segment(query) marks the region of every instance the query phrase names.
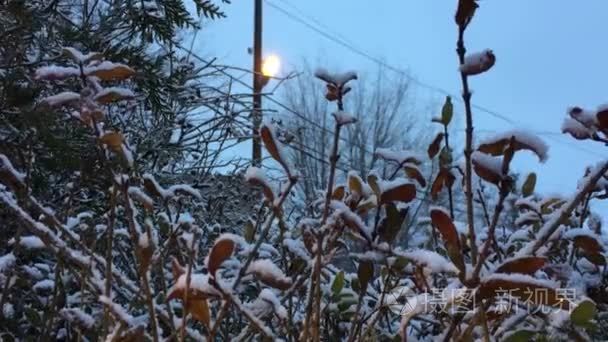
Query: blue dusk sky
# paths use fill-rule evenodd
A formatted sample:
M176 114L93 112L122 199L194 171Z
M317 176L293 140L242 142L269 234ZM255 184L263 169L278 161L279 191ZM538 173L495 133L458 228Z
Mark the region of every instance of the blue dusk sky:
M493 133L516 128L541 133L540 137L549 145L549 160L542 165L531 154L521 153L516 156L515 170L523 173L533 171L539 174L537 192L571 195L586 166L608 157L608 148L597 143L581 142L559 132L568 106L577 105L592 109L607 101L608 47L605 43L608 29L605 23L608 2L603 0L565 1L545 0L483 0L466 35L466 44L469 52L491 48L498 59L492 71L470 79L474 103L509 119L503 120L478 109L473 110L477 139ZM320 57L328 63L328 67L361 72L373 72L379 67L376 63L328 39L285 14L278 7L394 67L407 71L418 82L445 90L454 95L459 94L461 89L455 45L457 31L453 18L457 1L435 0L268 0L263 2L264 22L263 36L264 54L273 53L282 57L282 73L301 70L303 57L315 62ZM253 0L233 0L231 5L222 5L228 18L206 22L195 43L195 52L207 57L218 57L219 62L251 69L252 59L246 49L252 45L253 29ZM445 95L414 82L415 101L440 105ZM463 140L464 110L461 102L454 102L457 118L454 138ZM420 113L420 120L426 120L437 113Z

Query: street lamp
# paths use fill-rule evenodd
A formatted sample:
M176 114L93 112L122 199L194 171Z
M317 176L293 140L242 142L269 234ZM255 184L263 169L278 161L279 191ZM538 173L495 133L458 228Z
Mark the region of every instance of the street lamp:
M278 55L271 54L264 58L262 65L262 87L268 83L269 79L276 76L279 72L281 64Z

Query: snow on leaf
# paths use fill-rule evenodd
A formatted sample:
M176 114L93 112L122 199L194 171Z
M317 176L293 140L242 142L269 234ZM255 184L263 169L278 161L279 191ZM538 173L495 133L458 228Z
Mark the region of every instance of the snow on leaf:
M196 198L197 199L201 200L202 198L200 192L189 185L185 184L177 184L171 186L167 189L167 193L170 194L171 197L175 197L181 194L191 196Z
M316 77L328 83L331 83L341 87L348 82L352 80L356 80L357 76L356 72L352 71L347 72L343 73L329 73L326 69L322 68L317 68L314 74Z
M152 211L153 211L154 207L154 202L152 198L150 197L141 189L138 187L132 186L128 188L128 194L133 198L144 206L147 210Z
M190 283L188 287L189 293L187 298L198 299L205 299L211 297L217 297L221 296L220 292L215 287L209 283L210 278L209 274L193 274L191 276ZM186 287L187 273L183 273L178 278L174 285L168 290L167 300L175 299L178 298L183 299L185 294Z
M291 278L285 276L278 266L269 259L259 259L252 261L247 270L247 273L251 273L255 275L255 277L263 283L269 286L282 290L286 290L291 286L292 282Z
M589 253L594 254L600 253L606 250L605 246L604 246L600 237L596 234L590 230L585 228L577 228L573 229L570 229L561 236L564 238L573 240L575 245Z
M466 56L464 62L460 67L460 71L464 74L470 76L480 74L487 71L495 64L496 58L491 49L487 49L480 52L470 54Z
M495 271L497 273L515 273L528 274L532 275L546 264L547 259L543 257L536 257L532 256L532 257L511 258L504 261Z
M491 183L495 184L499 184L503 177L502 170L502 158L498 157L493 157L487 154L478 151L474 151L471 156L471 160L474 168L474 170L479 177Z
M565 117L561 127L561 132L569 134L576 139L583 140L592 138L594 131L593 129L587 127L580 122L570 117Z
M104 295L99 295L99 301L107 307L114 317L123 323L130 327L134 325L135 321L134 317L129 314L125 308L118 304L113 302L110 298Z
M81 64L85 64L91 61L101 59L103 54L96 52L90 52L85 55L80 51L72 47L64 47L62 50L63 54L71 58L75 62Z
M339 111L332 113L332 114L339 125L345 125L358 122L357 121L357 119L353 116L343 111Z
M287 312L286 308L282 305L276 295L271 289L265 288L259 294L258 298L270 304L273 309L275 314L282 320L287 319Z
M93 65L85 67L84 70L85 75L89 76L93 76L97 77L103 81L117 81L126 79L134 75L135 71L131 68L123 64L119 63L114 63L109 61L105 61L98 64Z
M394 201L403 202L410 202L416 198L416 188L414 184L405 179L402 178L391 181L385 181L380 183L381 192L380 201L382 203L386 203Z
M118 101L132 99L135 97L135 94L129 89L117 87L109 87L105 88L94 96L94 100L101 104L107 104Z
M444 257L437 253L432 251L421 249L403 252L403 256L428 269L433 273L447 272L450 273L457 273L458 269L454 265L454 264L444 258Z
M72 105L80 101L80 94L71 91L67 91L55 95L49 96L45 98L40 102L51 107L56 107L66 105Z
M283 240L283 244L287 249L287 250L296 256L306 261L310 261L311 260L310 256L307 251L303 241L299 240L301 239L295 239L287 238Z
M263 170L257 167L251 166L247 169L245 175L245 179L248 183L262 187L262 190L268 202L273 203L276 197L275 192L272 185L268 180Z
M424 159L422 155L416 152L405 150L399 151L395 151L385 148L376 148L375 155L385 160L390 161L396 162L397 164L412 163L418 165L420 165Z
M16 261L16 259L13 253L9 253L2 256L0 256L0 273L3 273L15 265Z
M49 279L45 279L35 283L32 288L36 291L39 292L45 292L50 291L54 288L55 284L54 280Z
M19 244L21 246L25 248L25 249L32 250L45 248L45 245L41 239L36 236L32 235L28 236L24 236L20 237ZM14 244L16 239L12 238L9 240L9 244Z
M26 175L20 172L15 169L10 161L5 155L0 153L0 180L14 191L17 192L25 187L24 183Z
M73 67L65 67L53 65L48 66L44 66L37 69L35 73L35 79L40 80L46 80L51 81L62 80L66 79L70 77L75 77L80 75L80 69Z
M82 310L78 308L62 308L59 313L64 319L75 325L87 329L92 329L95 325L95 319L91 316Z
M484 153L490 154L494 156L503 155L509 145L512 138L515 140L513 147L515 151L525 149L534 152L542 163L548 158L547 150L548 152L548 147L543 140L532 134L524 131L516 130L512 130L510 131L504 132L482 140L479 145L478 150Z
M332 200L330 203L331 208L334 210L336 215L342 218L342 219L347 226L355 232L359 234L367 240L371 242L371 235L372 231L370 227L367 226L359 216L350 210L343 202Z

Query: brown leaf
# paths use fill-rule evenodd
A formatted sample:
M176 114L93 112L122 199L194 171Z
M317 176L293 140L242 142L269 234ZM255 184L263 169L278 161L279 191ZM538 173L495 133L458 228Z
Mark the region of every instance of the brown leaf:
M431 195L433 200L437 200L438 196L442 189L446 180L447 176L447 170L445 169L441 169L437 175L432 185L431 186Z
M541 161L544 161L546 157L546 151L536 150L538 149L534 146L526 143L526 142L518 140L515 135L511 135L497 140L490 143L486 143L479 145L478 150L481 152L495 156L504 155L505 152L510 144L512 143L512 147L514 151L524 150L528 150L536 154Z
M143 182L145 190L150 194L158 198L163 198L162 194L164 191L160 185L148 178L144 178Z
M332 194L332 199L335 200L341 200L344 198L345 192L345 187L343 186L337 186L334 190Z
M455 15L455 22L461 27L466 27L474 15L475 11L479 6L475 0L459 0L458 3L457 11Z
M104 81L115 81L124 80L134 75L135 71L129 67L123 64L107 62L104 62L100 65L91 67L87 72L87 76L95 76Z
M454 264L461 272L465 271L464 259L460 245L459 235L453 222L449 215L443 210L435 208L431 210L430 214L433 225L440 233L443 239L448 255Z
M459 246L459 238L457 230L452 220L448 214L444 210L433 208L430 213L431 220L434 226L438 229L446 243L450 243Z
M117 132L108 132L104 134L99 138L99 139L101 143L106 145L112 150L115 152L119 152L121 150L123 141L124 141L124 138L121 133Z
M187 304L188 310L192 315L192 317L202 323L208 328L210 327L210 312L208 304L207 299L204 298L200 299L192 299L188 298L188 302Z
M585 253L591 254L595 254L603 252L603 248L601 244L594 238L590 236L582 235L578 235L573 238L574 244L577 247L585 251Z
M125 93L110 89L108 90L100 93L96 95L94 99L99 103L102 104L107 104L118 101L131 99L134 97Z
M507 294L522 299L524 303L531 303L537 305L542 305L558 307L564 310L568 310L571 304L566 297L560 295L553 289L542 286L532 281L520 280L516 280L505 278L493 278L482 282L477 291L476 296L479 300L492 298L498 295L503 295Z
M406 183L401 185L394 187L382 192L381 199L380 203L385 203L393 201L408 202L412 201L416 196L416 188L414 184Z
M265 125L263 125L260 130L260 135L266 149L272 157L274 159L281 164L285 171L290 175L290 170L286 160L283 160L280 150L280 142L276 140L275 136L269 127Z
M247 180L251 185L258 186L260 186L265 197L268 202L272 204L274 202L275 196L274 191L271 189L269 184L257 178L253 177L252 177Z
M174 279L178 279L182 274L185 274L186 270L179 262L174 256L172 259L171 267L172 265L172 274Z
M596 114L596 116L599 128L602 130L607 130L608 128L608 108L598 111Z
M477 159L472 159L473 168L475 172L478 176L484 180L493 184L498 185L502 179L502 175L496 173L492 170L488 168L487 168L482 164L475 160Z
M427 152L430 159L432 159L436 156L440 149L440 146L444 136L444 133L438 133L437 135L429 146Z
M224 239L217 240L212 247L208 257L208 270L211 275L215 276L217 270L225 260L229 258L232 254L235 248L235 244L233 240L226 238L222 238Z
M530 256L532 257L524 257L510 260L504 263L496 269L495 273L517 273L533 275L533 274L544 266L547 260L546 258L540 257Z
M405 165L404 168L406 175L410 178L414 179L419 183L421 187L425 187L426 185L426 181L424 177L422 175L420 171L416 166L412 165Z
M263 283L269 286L283 291L287 290L291 287L292 283L289 279L290 278L276 278L264 273L256 273L256 279L260 280Z

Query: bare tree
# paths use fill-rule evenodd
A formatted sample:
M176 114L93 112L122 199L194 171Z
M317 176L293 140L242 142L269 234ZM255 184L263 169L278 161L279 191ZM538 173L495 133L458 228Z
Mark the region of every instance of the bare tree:
M339 170L354 170L365 176L373 169L383 168L374 152L378 148L406 149L423 151L423 146L417 141L423 141L425 120L417 120L410 96L411 84L406 76L393 77L380 66L374 73L361 76L350 96L346 97L344 105L357 120L356 124L348 126L342 141L346 147L338 163ZM284 120L284 127L291 133L292 160L302 172L301 186L306 200L314 199L316 190L325 188L327 163L332 136L331 129L332 122L330 105L323 97L327 88L310 76L313 72L309 62L304 62L304 71L301 76L289 82L284 86L282 95L286 105L296 111L297 115L290 115L289 120Z

